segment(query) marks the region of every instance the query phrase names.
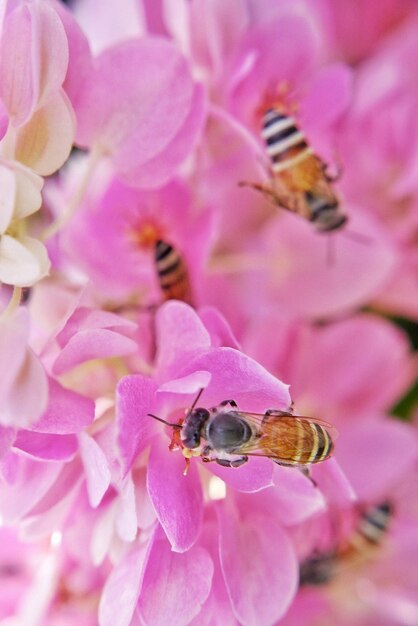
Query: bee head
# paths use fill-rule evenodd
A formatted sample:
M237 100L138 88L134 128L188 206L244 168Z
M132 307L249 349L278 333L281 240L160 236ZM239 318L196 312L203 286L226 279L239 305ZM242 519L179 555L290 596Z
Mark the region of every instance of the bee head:
M204 408L196 408L188 415L183 425L181 436L182 442L186 448L193 449L199 447L201 440L203 426L209 418L209 411Z

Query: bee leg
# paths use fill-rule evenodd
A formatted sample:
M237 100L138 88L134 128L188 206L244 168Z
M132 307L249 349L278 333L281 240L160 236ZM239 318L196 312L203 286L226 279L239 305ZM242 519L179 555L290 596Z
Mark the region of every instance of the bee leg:
M318 486L315 480L311 476L309 468L305 466L300 466L298 469L304 476L310 480L314 487L316 487Z
M244 187L250 187L257 191L261 192L265 195L277 205L277 195L274 189L268 185L260 183L255 183L244 181L240 181L237 186Z
M290 410L284 411L279 410L275 409L269 409L265 411L262 423L264 423L268 422L268 418L273 416L274 417L286 417L293 416L292 410L290 406Z
M220 465L224 467L229 467L234 468L239 467L244 464L248 461L248 456L243 456L233 461L226 459L222 459L216 458L215 461Z
M234 408L238 408L238 407L237 403L233 400L224 400L218 405L223 407L229 405Z

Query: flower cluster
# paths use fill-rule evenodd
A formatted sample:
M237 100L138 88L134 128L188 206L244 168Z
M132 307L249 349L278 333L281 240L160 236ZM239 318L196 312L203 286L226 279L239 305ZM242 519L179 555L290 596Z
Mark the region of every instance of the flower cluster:
M338 0L127 0L117 3L88 0L6 0L0 9L0 329L0 620L1 626L277 626L309 625L406 626L418 623L418 578L413 556L418 553L417 419L414 345L418 315L418 138L416 69L418 12L413 0Z

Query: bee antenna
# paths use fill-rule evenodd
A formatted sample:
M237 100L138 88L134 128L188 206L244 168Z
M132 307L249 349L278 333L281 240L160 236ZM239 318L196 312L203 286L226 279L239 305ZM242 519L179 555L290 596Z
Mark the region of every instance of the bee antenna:
M189 417L196 405L204 390L204 388L201 388L198 393L193 403L189 409L186 415L185 419L187 419L187 417Z
M171 423L153 414L150 414L150 413L146 415L149 416L175 429L180 429L183 427L179 424Z

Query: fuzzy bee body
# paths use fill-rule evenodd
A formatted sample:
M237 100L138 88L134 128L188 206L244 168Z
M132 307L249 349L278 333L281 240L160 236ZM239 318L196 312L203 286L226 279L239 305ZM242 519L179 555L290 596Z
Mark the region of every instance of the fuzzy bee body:
M254 188L260 191L273 200L276 205L288 210L311 222L318 232L329 232L341 229L347 221L347 217L342 211L337 197L332 187L333 178L327 173L325 164L319 157L315 155L304 134L298 126L294 117L285 113L278 108L273 107L264 112L261 133L271 165L271 180L266 184L249 184Z
M177 249L168 242L159 239L155 244L155 263L159 284L165 300L174 299L181 300L190 304L192 300L190 284L187 268L185 263Z
M173 438L177 447L181 448L184 456L189 459L193 456L200 456L204 462L214 461L221 465L229 467L238 467L248 461L249 456L268 457L279 465L303 467L323 461L331 456L333 445L331 433L333 429L329 424L308 417L294 416L287 411L269 410L262 414L240 411L234 401L230 399L210 409L193 407L179 424L168 424L175 429Z
M355 529L348 541L341 546L337 544L332 550L314 554L300 564L300 585L321 585L330 582L341 572L369 561L375 554L376 549L382 544L387 534L393 514L393 506L386 501L362 510L359 515Z

